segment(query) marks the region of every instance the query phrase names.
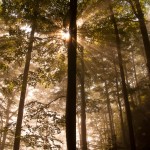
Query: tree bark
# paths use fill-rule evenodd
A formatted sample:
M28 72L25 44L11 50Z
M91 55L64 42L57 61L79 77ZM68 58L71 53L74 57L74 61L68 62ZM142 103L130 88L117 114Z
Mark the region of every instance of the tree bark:
M15 135L13 150L19 150L21 137L21 129L23 117L23 113L25 101L25 97L26 93L27 83L29 70L31 58L31 55L33 47L34 39L34 35L36 28L36 24L38 5L39 5L37 0L36 2L35 0L34 13L34 17L32 21L32 25L31 30L32 28L29 40L28 50L26 55L26 59L24 71L22 85L20 99L18 111L17 121Z
M81 134L80 121L80 114L77 114L77 125L79 137L78 137L79 139L78 144L77 142L78 145L77 146L80 150L81 148Z
M132 150L136 150L135 140L133 126L132 117L130 107L128 96L127 88L126 85L124 72L122 62L123 64L122 57L120 44L120 40L119 33L116 21L112 7L110 2L109 1L109 6L111 18L112 24L113 22L114 29L116 40L116 44L118 56L119 64L121 79L122 85L122 89L125 105L127 120L129 132L130 145L130 149Z
M7 106L6 111L6 118L4 130L2 138L2 142L0 146L0 150L4 150L5 145L6 141L7 134L8 128L9 124L8 126L9 120L10 110L11 104L11 100L8 98Z
M85 93L85 88L84 84L85 86L84 82L85 84L84 79L85 79L84 76L85 76L84 74L85 70L84 67L84 55L83 48L81 45L81 72L79 76L81 87L81 149L83 150L87 150L87 146L86 131L86 108Z
M0 128L1 131L3 130L3 120L2 116L3 118L3 113L0 114L0 119L1 123ZM2 144L2 136L3 136L2 132L1 132L0 133L0 145L2 145L1 142ZM1 147L2 146L0 146L0 147Z
M105 83L105 87L106 97L107 103L106 101L107 105L108 115L109 119L109 123L111 134L112 145L114 149L115 150L117 150L116 135L115 137L114 124L113 119L111 106L109 97L108 88L107 81L103 82Z
M116 77L115 80L116 84L116 88L117 92L116 91L117 95L117 99L119 112L121 127L122 133L123 143L126 148L127 144L125 133L125 129L124 125L123 116L121 104L119 93L118 77L118 75L116 65L114 61L114 68Z
M105 145L111 144L109 143L109 139L111 138L111 133L109 132L110 130L110 126L108 124L109 120L107 119L109 119L106 113L104 113L104 125L105 133L104 137ZM107 108L106 106L106 111L108 111Z
M77 42L76 44L77 38L77 30L76 23L77 5L77 0L70 0L70 23L69 27L70 37L68 44L68 75L67 92L66 110L66 134L67 146L68 150L76 150L76 48Z
M139 21L139 25L142 36L144 47L146 56L147 64L149 78L150 80L150 42L147 29L145 22L144 15L142 10L141 5L139 1L140 0L133 0L135 3L136 8L135 8L133 3L132 0L129 0L130 3L133 11L135 15L138 19Z
M123 66L125 79L126 86L127 86L127 84L130 89L130 85L128 77L128 73L127 68L125 63ZM136 106L134 99L133 94L132 92L128 92L128 96L130 97L130 107L131 105L134 110ZM127 89L128 91L128 88Z
M135 63L133 50L132 53L132 58L133 68L135 81L135 86L137 89L137 91L136 95L137 94L138 103L140 106L141 102L140 89L139 88L137 76Z

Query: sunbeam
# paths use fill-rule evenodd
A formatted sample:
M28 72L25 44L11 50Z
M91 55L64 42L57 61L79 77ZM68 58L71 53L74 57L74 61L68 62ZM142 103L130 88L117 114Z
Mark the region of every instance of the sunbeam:
M96 66L102 66L103 62L110 61L112 63L114 62L112 61L116 58L115 54L116 52L115 46L109 47L111 46L106 45L107 42L103 44L100 45L96 44L90 42L90 43L86 41L86 40L82 38L82 39L78 37L78 41L77 39L78 44L82 46L83 47L85 52L84 52L86 56L86 58L89 58L87 59L86 59L84 64L86 69L87 70L94 73L96 76L97 69L101 69L100 68ZM79 54L78 57L80 59L82 59ZM98 58L100 59L97 59Z
M65 29L61 31L61 35L63 40L68 41L70 37L70 34L68 29Z
M100 12L100 11L105 10L107 10L108 5L105 1L105 3L101 3L97 2L91 5L88 5L86 9L84 9L84 10L78 17L77 22L77 26L81 27L84 23L91 20L95 15L99 15L100 13L101 17L100 16L101 20L104 16L105 18L107 17L106 14L103 14L103 16Z

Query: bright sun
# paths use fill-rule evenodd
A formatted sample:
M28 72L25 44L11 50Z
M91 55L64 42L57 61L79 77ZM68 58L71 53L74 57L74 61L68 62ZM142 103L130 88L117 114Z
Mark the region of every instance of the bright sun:
M70 37L69 30L65 29L61 31L61 35L63 40L68 41Z
M69 41L70 36L69 29L67 28L62 30L61 31L61 36L64 41ZM84 22L82 18L81 18L77 20L77 27L81 27L82 26Z

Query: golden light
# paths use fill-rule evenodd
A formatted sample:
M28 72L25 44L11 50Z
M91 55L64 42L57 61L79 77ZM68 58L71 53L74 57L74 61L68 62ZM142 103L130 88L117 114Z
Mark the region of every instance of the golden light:
M70 35L69 30L65 29L61 31L61 35L63 40L68 41L70 37Z
M77 27L81 27L83 25L84 21L82 18L79 18L77 21Z

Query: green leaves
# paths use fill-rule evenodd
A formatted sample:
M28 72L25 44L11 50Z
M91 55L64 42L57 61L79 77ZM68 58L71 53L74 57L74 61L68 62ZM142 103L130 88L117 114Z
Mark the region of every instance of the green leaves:
M55 148L60 147L61 143L61 140L58 140L55 136L58 134L60 134L60 129L58 125L57 126L57 122L60 122L61 118L57 113L49 110L51 106L47 107L47 104L41 103L37 101L32 101L26 105L26 112L24 122L24 130L25 132L23 137L22 138L22 139L26 144L29 148L31 146L35 148L38 147L42 148L46 146L50 148ZM47 144L48 145L44 145L46 140ZM35 124L32 123L34 122Z

